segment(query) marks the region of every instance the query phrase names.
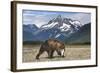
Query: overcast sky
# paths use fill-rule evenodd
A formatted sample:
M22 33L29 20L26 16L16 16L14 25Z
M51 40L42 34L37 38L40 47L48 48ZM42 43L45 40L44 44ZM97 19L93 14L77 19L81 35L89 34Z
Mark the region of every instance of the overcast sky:
M23 10L23 24L27 25L28 24L35 24L39 27L44 24L48 23L48 21L52 19L58 17L56 16L60 15L64 18L71 18L73 20L77 20L81 22L83 24L85 24L91 22L91 14L89 13L75 12L58 12L54 11L56 12L52 11L42 11L28 10Z

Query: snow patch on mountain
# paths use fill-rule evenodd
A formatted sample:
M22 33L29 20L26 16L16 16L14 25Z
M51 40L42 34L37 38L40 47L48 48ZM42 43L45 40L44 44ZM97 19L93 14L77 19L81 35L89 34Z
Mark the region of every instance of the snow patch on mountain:
M60 28L61 30L61 32L65 32L69 30L71 25L68 25L64 23L63 24Z
M57 26L58 22L53 22L50 24L46 24L42 26L41 27L41 28L48 29L53 28L56 24Z
M58 34L54 37L57 38L62 34Z

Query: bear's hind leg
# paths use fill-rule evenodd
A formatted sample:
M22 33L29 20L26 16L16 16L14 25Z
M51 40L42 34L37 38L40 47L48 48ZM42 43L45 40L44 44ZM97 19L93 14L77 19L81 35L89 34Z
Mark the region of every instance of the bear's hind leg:
M48 52L48 56L49 58L53 58L53 56L54 50Z

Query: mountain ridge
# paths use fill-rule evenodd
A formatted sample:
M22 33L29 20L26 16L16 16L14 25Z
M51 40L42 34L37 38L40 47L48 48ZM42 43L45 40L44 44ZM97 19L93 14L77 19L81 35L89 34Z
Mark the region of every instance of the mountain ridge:
M90 31L92 30L87 30L91 28L91 23L83 24L85 25L81 24L82 23L78 20L73 20L69 18L64 18L60 15L56 16L58 17L52 19L48 22L46 22L48 23L43 25L39 28L35 25L37 24L31 24L23 25L23 41L44 41L50 38L54 38L62 41L65 42L67 41L67 43L69 42L74 43L72 42L77 42L75 39L79 40L79 39L77 38L80 33L82 35L81 33L85 33L85 35L83 34L84 37L86 39L88 40L89 38L87 37L90 37ZM80 40L81 39L83 38L81 35ZM78 42L83 41L84 40L81 40ZM89 31L88 32L88 33L85 32ZM91 40L87 41L90 42L90 41ZM76 37L74 36L78 36ZM85 31L82 31L83 30Z

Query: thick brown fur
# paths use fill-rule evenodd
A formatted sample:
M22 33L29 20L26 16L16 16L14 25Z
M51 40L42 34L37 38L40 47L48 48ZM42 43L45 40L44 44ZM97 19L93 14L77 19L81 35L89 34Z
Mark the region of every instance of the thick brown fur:
M55 39L49 39L45 41L41 46L39 52L36 57L36 59L39 59L40 55L44 52L46 51L48 53L48 57L51 58L53 58L53 54L55 50L58 54L59 55L61 56L61 51L63 48L65 52L65 47L64 43ZM64 55L63 56L64 58Z

